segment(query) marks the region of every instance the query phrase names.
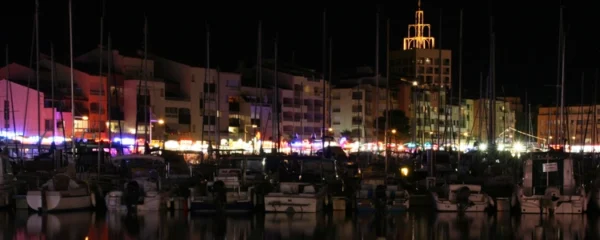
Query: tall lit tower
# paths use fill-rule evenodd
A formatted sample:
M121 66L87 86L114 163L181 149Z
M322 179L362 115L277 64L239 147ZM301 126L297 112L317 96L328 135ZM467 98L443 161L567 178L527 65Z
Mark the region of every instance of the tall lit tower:
M463 131L463 127L454 126L457 121L452 113L452 108L448 104L446 93L451 87L452 68L451 63L451 50L441 49L441 36L436 36L438 40L436 45L435 38L431 36L431 25L425 23L424 12L421 8L421 1L418 0L414 23L408 25L408 34L403 40L403 48L390 52L390 86L396 95L400 110L404 111L411 120L411 141L423 143L427 142L436 143L440 145L444 143L453 136Z
M404 50L415 49L433 49L435 46L435 39L431 35L430 24L424 24L424 11L421 10L421 1L419 0L418 5L417 11L415 13L415 24L408 24L408 34L406 38L404 38L403 48Z

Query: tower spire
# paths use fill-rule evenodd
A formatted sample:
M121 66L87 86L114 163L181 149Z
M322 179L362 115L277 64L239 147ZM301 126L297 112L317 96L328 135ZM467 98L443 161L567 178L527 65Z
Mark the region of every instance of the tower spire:
M403 47L404 50L415 49L431 49L435 47L435 38L431 37L430 24L424 24L424 13L421 9L421 0L418 0L418 7L415 13L415 24L409 24L408 29L408 37L404 38L404 42Z

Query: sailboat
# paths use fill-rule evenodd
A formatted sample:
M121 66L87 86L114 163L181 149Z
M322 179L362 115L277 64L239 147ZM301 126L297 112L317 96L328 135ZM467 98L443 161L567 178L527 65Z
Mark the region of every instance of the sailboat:
M583 187L578 186L574 177L575 160L564 153L532 153L529 159L524 162L523 168L524 176L522 185L517 187L515 195L521 213L549 214L554 213L580 213L586 212L589 199Z
M75 179L75 163L70 160L65 173L60 173L56 175L37 190L28 191L26 198L29 208L35 211L59 211L81 209L89 209L95 205L95 198L94 193L91 193L87 184L79 180ZM74 94L73 85L73 52L72 47L73 43L72 38L72 4L69 0L70 49L71 71L71 96L72 102L71 106L72 114L74 111L73 96ZM38 5L36 0L36 19L37 17L37 7ZM39 48L37 53L39 56Z
M543 213L547 214L558 213L580 213L586 212L589 199L583 186L578 186L575 177L576 164L582 164L574 159L569 154L562 152L550 152L545 154L535 153L530 154L530 159L526 160L523 165L523 182L521 186L517 186L515 197L518 202L521 213ZM561 81L561 103L560 110L561 114L559 122L563 122L565 79L564 73L565 59L565 37L563 27L563 9L562 6L560 10L559 45L560 52L559 70ZM565 126L560 124L559 128L564 128Z

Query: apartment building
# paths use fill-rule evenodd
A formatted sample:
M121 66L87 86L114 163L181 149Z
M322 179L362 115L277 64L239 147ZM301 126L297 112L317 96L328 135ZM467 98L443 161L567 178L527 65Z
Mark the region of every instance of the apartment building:
M600 139L598 137L599 129L597 125L598 121L598 113L600 113L600 105L587 105L583 106L569 106L564 108L563 116L564 120L561 125L559 108L553 107L540 107L537 119L537 134L539 143L545 143L553 145L558 145L566 143L570 145L596 145Z
M512 142L515 137L516 113L514 103L500 99L495 101L494 115L495 116L493 133L497 143L501 143L503 142L508 143ZM471 139L475 141L481 141L486 142L490 133L490 108L489 110L490 104L489 99L475 99L473 102L472 114L473 118L473 126L470 132Z
M327 94L329 90L329 84L322 78L321 74L313 70L301 68L290 64L279 64L277 71L277 89L278 93L271 95L271 98L278 96L277 102L281 103L280 129L284 140L301 139L320 139L322 135L329 127L327 119L329 113L326 108L329 103L329 98L323 98L324 94ZM275 72L270 64L266 64L263 69L264 79L264 84L274 88ZM325 121L325 129L322 128Z
M383 131L376 132L376 122L379 117L383 117L387 108L386 102L388 92L387 79L382 77L376 78L371 68L359 68L357 72L358 76L340 79L340 83L335 85L332 90L331 103L332 130L337 136L344 131L351 131L353 140L364 142L376 141L376 137L379 141L383 141L384 135ZM398 109L398 103L396 98L390 97L389 110ZM396 91L392 90L388 93L392 96L396 95ZM379 88L377 88L377 81L379 81ZM385 126L379 126L381 130Z
M38 138L47 139L53 136L71 139L73 127L73 118L71 112L71 95L70 78L65 78L62 72L64 65L54 64L54 77L51 76L51 64L43 55L40 61L39 85L37 79L35 69L16 63L11 63L0 69L0 79L4 79L2 94L8 105L3 107L8 111L9 127L10 131L5 131L8 136L16 135L28 138ZM75 138L102 138L106 137L99 131L97 126L90 127L90 115L89 94L87 86L81 87L86 82L91 82L92 76L83 72L74 70L75 86L74 90L75 116ZM12 100L9 92L13 90ZM38 106L39 108L39 122L38 119ZM92 117L96 119L97 115ZM49 142L44 140L45 144Z

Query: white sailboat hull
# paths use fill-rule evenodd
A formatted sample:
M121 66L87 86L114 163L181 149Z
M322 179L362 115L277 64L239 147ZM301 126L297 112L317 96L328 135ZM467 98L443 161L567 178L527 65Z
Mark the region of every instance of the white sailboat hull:
M271 193L264 197L265 207L265 212L285 212L308 213L313 213L318 212L322 210L324 205L325 197L324 195L302 196L303 194L291 194L275 193Z
M142 203L136 205L137 211L158 211L166 208L166 199L163 199L159 193L154 191L146 193ZM124 195L122 191L112 191L107 194L105 198L106 206L109 211L127 211L127 207L125 203Z
M484 212L490 207L492 202L487 194L481 192L481 186L477 185L473 185L451 184L448 190L449 197L440 197L437 193L433 192L432 195L434 206L438 212ZM468 188L471 192L468 196L468 201L465 203L461 203L456 200L457 196L457 191L464 188Z
M463 207L456 203L445 199L440 199L436 197L438 196L434 196L434 199L436 210L440 212L457 212L461 211L468 212L484 212L489 207L489 203L487 201L481 202L475 202L471 205L469 205L463 208Z
M577 195L561 195L555 194L554 200L546 195L539 195L525 196L520 188L519 188L516 195L521 213L532 213L537 214L542 213L547 214L551 213L560 214L581 214L587 210L588 199L585 194Z
M528 213L539 214L540 212L546 214L550 213L561 214L580 214L586 211L586 201L584 197L580 196L561 196L559 200L555 201L548 200L545 195L535 195L533 196L524 196L518 197L521 213Z
M94 194L87 192L87 189L74 189L76 190L60 191L45 191L46 197L46 211L66 211L71 210L86 209L91 208L94 206L93 202L95 198ZM28 191L26 197L29 208L35 211L39 211L42 210L42 191Z

